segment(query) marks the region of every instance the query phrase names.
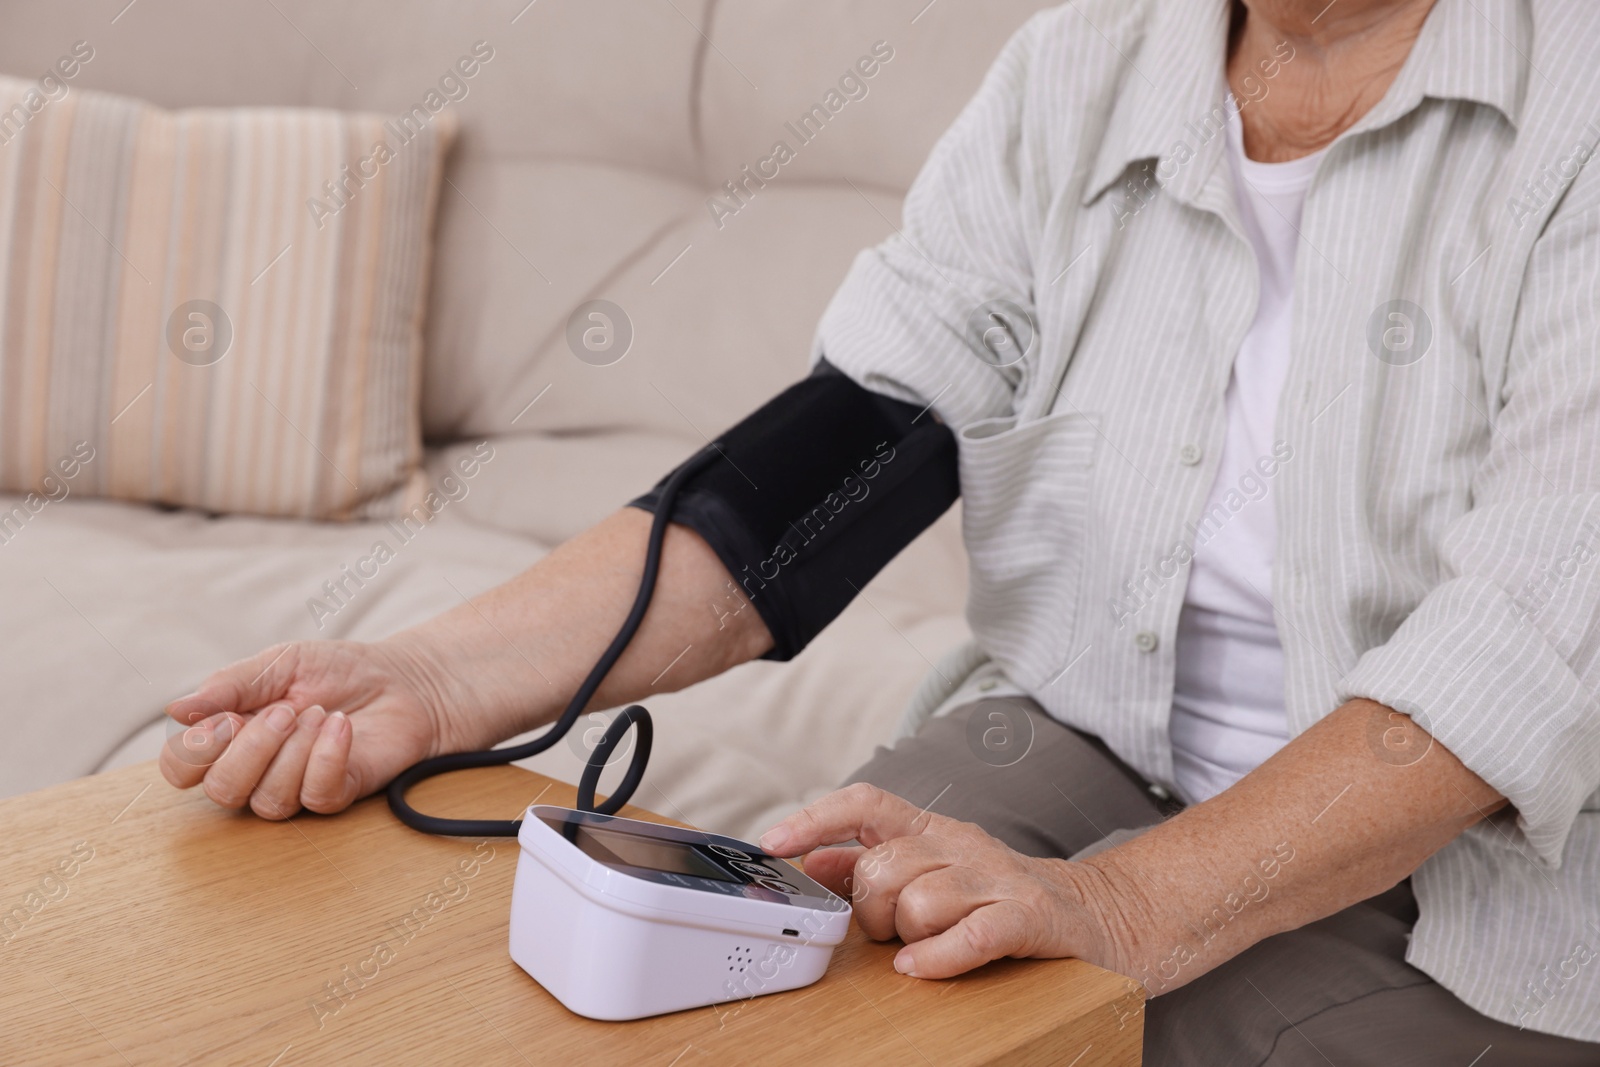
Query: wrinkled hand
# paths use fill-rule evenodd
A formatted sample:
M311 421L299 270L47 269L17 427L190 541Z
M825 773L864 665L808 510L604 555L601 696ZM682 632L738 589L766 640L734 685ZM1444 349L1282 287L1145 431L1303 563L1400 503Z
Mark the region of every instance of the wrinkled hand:
M1105 913L1107 890L1097 869L1063 860L1030 857L1014 851L975 825L922 811L908 801L868 784L856 784L829 794L766 832L759 843L771 854L790 857L806 853L805 873L851 900L857 920L867 935L879 941L898 936L907 944L894 958L897 971L920 978L949 978L1001 957L1077 957L1114 970L1120 962ZM854 840L866 847L820 848Z
M170 783L182 789L201 784L207 797L226 808L248 807L264 819L288 819L303 808L322 813L336 812L382 787L407 766L440 750L440 701L419 659L398 645L332 641L311 641L275 646L214 673L193 693L174 701L165 711L182 729L172 733L160 757L160 770Z

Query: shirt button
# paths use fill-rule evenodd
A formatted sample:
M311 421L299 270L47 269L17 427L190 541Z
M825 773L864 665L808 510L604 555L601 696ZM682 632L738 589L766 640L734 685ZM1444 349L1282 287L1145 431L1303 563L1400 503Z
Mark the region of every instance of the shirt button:
M1201 449L1196 445L1191 443L1183 445L1180 449L1178 455L1181 463L1188 466L1193 466L1199 463L1203 454Z
M1135 647L1140 651L1147 653L1152 652L1157 648L1159 641L1158 636L1152 631L1139 631L1134 638Z

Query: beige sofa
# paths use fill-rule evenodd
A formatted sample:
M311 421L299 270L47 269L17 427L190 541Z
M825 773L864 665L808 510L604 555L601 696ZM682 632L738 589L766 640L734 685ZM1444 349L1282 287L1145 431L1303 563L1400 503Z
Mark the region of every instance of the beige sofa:
M215 516L72 498L52 504L0 544L4 745L0 745L0 796L153 756L167 734L160 707L215 667L280 639L324 637L373 639L421 620L508 577L649 485L674 462L806 370L815 321L856 251L890 234L903 192L1006 38L1040 4L1032 0L604 0L337 0L85 0L0 0L0 71L30 77L79 39L95 48L76 85L136 95L165 106L277 104L398 112L419 100L475 41L495 50L455 108L463 130L443 188L427 328L424 419L433 471L487 439L495 457L442 514L331 614L307 606L374 544L375 528ZM817 643L791 664L758 663L649 704L659 719L657 750L640 802L729 833L747 833L828 788L892 733L903 704L934 661L963 641L964 561L952 513L891 566ZM621 305L636 332L626 357L604 368L574 358L564 332L571 311L593 297ZM802 144L793 127L854 71L843 105ZM532 765L574 780L579 746L562 744ZM763 186L746 178L782 138L794 153ZM742 204L725 196L728 181L743 183Z

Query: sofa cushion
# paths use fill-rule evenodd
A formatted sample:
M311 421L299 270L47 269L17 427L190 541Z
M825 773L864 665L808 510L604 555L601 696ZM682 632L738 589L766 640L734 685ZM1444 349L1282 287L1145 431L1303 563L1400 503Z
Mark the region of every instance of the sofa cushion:
M455 429L475 435L512 432L581 433L627 430L664 434L701 445L807 372L812 337L820 314L860 248L888 235L898 211L898 197L836 185L799 185L765 193L719 232L697 190L683 188L676 219L643 236L638 246L602 270L594 251L557 256L574 267L553 286L524 280L520 327L512 334L457 349L444 340L434 352L429 381L459 373L478 395ZM580 359L568 341L567 323L575 308L592 295L617 304L631 324L632 346L614 362ZM555 248L578 248L592 216L580 212L552 214L539 226ZM520 345L523 357L494 367L469 354ZM516 253L491 238L483 256L511 259ZM594 197L576 196L567 202L598 211ZM501 295L486 288L485 300Z
M483 41L495 55L449 106L467 130L453 176L496 160L571 158L692 177L696 167L689 92L697 57L704 48L705 0L642 4L635 0L457 0L446 3L396 3L392 0L273 0L269 3L218 4L213 0L122 0L111 5L4 3L0 72L31 79L46 70L80 38L97 51L73 86L134 95L166 107L309 106L398 114L439 83L474 42Z
M392 513L420 461L419 386L432 214L454 118L428 104L402 119L310 109L163 110L125 97L72 88L64 74L48 83L0 79L0 490L56 492L65 476L76 493L262 515L329 518ZM94 50L80 41L75 65L91 64Z
M218 667L281 640L317 637L375 639L423 620L459 602L448 581L470 596L513 575L543 555L544 546L465 521L453 504L382 567L379 575L329 614L313 611L312 600L327 600L324 582L339 582L389 529L382 523L319 524L238 516L208 518L200 513L70 497L50 504L20 527L0 527L0 601L7 605L0 669L10 694L0 709L0 793L18 793L94 771L129 736L161 717L161 707ZM19 498L0 496L0 513L9 512Z
M650 423L630 404L605 394L615 372L579 362L565 342L565 326L575 307L594 297L610 297L638 316L640 310L629 286L639 270L664 266L666 242L699 205L699 189L678 177L657 171L582 160L499 160L458 174L441 205L441 237L424 393L426 419L431 435L442 439L546 429L597 430ZM662 347L666 338L638 334L624 364ZM557 384L532 407L527 406L553 382Z
M716 3L709 30L713 45L732 62L707 61L699 95L704 142L704 173L713 192L771 155L775 141L787 141L795 157L782 165L775 185L822 181L851 182L904 194L936 141L977 88L1005 41L1035 12L1055 5L1056 0L793 0L740 3ZM825 117L812 111L820 105L830 113ZM754 92L746 76L760 84Z

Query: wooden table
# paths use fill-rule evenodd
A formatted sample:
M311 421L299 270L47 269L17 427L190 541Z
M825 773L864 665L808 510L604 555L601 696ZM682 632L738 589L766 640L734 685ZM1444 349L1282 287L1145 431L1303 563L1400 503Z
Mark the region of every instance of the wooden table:
M400 826L376 797L335 818L305 814L279 824L221 811L196 791L173 791L149 763L0 801L0 926L0 1064L228 1064L287 1067L309 1064L659 1064L951 1064L1138 1065L1143 1003L1138 983L1075 960L1002 962L943 983L901 977L890 966L895 945L872 943L854 928L821 981L801 990L630 1023L598 1023L569 1014L507 956L507 920L517 849L515 839L467 840L428 837ZM512 818L531 800L571 805L574 788L510 766L449 775L420 785L412 795L423 809L443 815Z

